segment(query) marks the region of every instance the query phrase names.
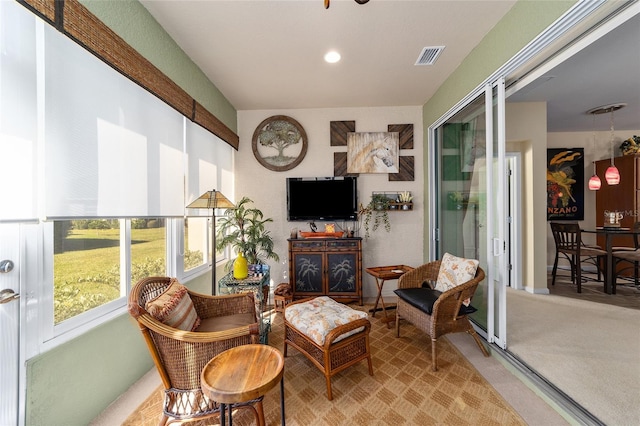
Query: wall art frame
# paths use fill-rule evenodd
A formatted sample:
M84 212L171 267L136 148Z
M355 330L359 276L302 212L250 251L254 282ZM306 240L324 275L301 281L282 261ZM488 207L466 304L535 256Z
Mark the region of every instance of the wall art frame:
M579 221L584 219L584 148L548 148L547 153L547 220L566 220Z
M399 132L354 132L347 135L347 173L399 173Z
M273 171L286 171L294 168L301 163L305 156L308 148L308 139L305 131L298 121L289 116L281 115L275 115L263 120L255 129L252 140L252 148L255 158L266 168ZM275 155L268 155L273 154L275 149Z

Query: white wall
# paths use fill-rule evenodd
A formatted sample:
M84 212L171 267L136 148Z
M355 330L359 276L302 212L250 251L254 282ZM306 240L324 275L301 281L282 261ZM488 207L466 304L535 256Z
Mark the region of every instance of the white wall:
M507 151L522 153L522 216L516 223L520 222L522 234L522 285L526 291L533 293L547 293L546 264L544 263L546 256L546 241L539 238L539 230L546 226L546 176L544 172L546 165L547 130L546 117L547 113L546 102L533 102L529 103L506 103L506 123Z
M330 122L354 120L357 132L387 131L388 124L414 124L414 149L400 151L400 155L413 156L415 163L415 181L389 182L387 174L360 174L358 181L359 202L367 205L372 191L411 191L414 196L414 210L407 212L390 212L391 231L388 235L383 229L379 229L363 242L363 293L365 300L375 298L377 291L374 279L364 272L366 267L400 264L415 266L422 264L423 250L424 183L422 106L410 107L393 107L242 111L238 112L238 132L240 139L240 147L235 157L235 202L246 195L253 200L255 207L261 209L266 216L275 219L269 228L276 243L275 248L280 257L280 265L271 262L273 285L283 281L283 270L288 267L288 250L287 239L293 226L303 230L309 230L306 222L287 222L286 217L286 198L285 177L314 177L333 176L333 152L346 152L346 147L330 147ZM301 124L308 136L308 150L304 159L297 167L285 172L274 172L263 167L255 158L251 147L253 134L257 126L265 119L274 115L288 115ZM396 285L395 280L385 284L383 294L392 296ZM364 237L364 230L360 229L360 236Z

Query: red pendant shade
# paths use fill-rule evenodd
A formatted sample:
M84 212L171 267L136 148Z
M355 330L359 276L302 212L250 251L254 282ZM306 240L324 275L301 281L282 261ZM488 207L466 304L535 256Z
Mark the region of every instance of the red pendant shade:
M605 178L608 184L611 185L615 185L619 184L620 180L620 175L618 170L616 166L614 165L610 165L612 166L608 167L605 173Z
M621 179L619 171L615 165L614 160L613 144L615 136L614 131L614 112L626 106L626 103L616 103L595 108L586 112L594 117L594 130L595 128L595 115L606 113L610 113L610 133L611 164L607 169L605 173L605 179L608 185L618 185ZM601 186L601 179L597 176L595 168L595 161L594 164L594 175L589 179L588 186L589 190L598 190ZM594 150L595 148L595 130L594 132Z

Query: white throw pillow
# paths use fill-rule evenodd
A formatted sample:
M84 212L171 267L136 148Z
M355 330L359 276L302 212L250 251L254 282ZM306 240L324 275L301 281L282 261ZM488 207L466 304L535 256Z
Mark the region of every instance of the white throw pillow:
M457 257L448 253L445 253L442 259L435 288L437 290L443 292L469 281L475 277L476 271L480 261L473 259L468 259ZM470 302L470 299L466 299L462 302L465 306L469 306Z

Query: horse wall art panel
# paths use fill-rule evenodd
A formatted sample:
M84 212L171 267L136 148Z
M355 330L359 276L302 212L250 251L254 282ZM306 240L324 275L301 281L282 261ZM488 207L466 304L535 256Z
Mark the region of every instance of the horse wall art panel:
M399 173L399 132L354 132L347 135L347 173Z

